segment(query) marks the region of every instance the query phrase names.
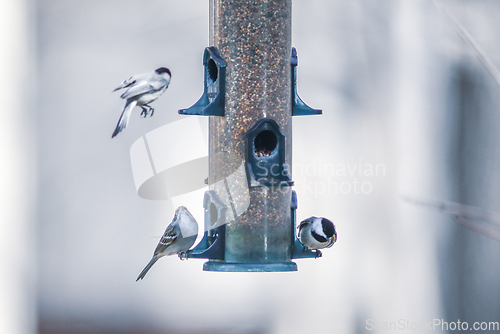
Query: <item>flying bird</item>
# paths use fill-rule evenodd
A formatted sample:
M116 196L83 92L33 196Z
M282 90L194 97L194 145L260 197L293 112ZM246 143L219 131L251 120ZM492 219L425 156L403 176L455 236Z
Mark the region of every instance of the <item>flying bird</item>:
M169 85L171 78L171 73L169 69L164 67L160 67L154 71L133 76L123 81L113 92L122 89L126 88L125 92L120 97L126 100L125 106L114 131L112 135L112 138L125 129L130 118L131 112L135 106L139 106L142 110L141 114L145 117L151 112L150 116L154 115L154 110L149 104L156 100L165 92Z

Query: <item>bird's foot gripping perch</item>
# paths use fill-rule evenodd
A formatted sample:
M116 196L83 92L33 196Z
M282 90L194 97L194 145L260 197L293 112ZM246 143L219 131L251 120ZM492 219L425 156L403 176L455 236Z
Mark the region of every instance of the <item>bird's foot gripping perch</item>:
M178 256L181 261L187 260L189 257L189 251L187 252L183 251L178 253Z
M316 251L315 249L316 256L315 254L315 259L322 257L322 253L321 251L317 249Z
M310 249L306 246L303 246L303 248L302 252L304 252L304 253L309 251L313 252L314 256L315 259L323 257L322 256L322 252L318 249Z

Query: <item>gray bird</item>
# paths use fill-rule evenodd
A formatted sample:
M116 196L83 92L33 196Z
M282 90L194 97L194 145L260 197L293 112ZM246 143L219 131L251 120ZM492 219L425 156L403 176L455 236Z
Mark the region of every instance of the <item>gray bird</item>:
M298 229L298 238L301 243L309 249L317 250L320 255L319 249L331 247L337 240L337 235L335 227L333 223L329 220L325 218L314 216L304 220L299 224Z
M150 261L138 277L136 281L143 278L154 264L163 256L178 254L180 258L187 252L194 243L197 237L198 231L198 225L195 219L185 206L181 206L176 209L174 218L165 231L158 244Z
M125 129L130 118L132 109L137 105L142 109L141 115L147 116L151 111L151 117L154 113L154 109L149 105L163 94L168 87L171 79L171 73L169 69L164 67L160 67L154 71L133 76L123 81L113 92L124 88L128 89L119 97L126 99L126 103L117 125L112 135L112 138Z

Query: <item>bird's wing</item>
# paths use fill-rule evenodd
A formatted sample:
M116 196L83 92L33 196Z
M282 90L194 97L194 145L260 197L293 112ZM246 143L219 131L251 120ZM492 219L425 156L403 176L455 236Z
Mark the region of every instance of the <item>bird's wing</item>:
M135 81L134 77L130 77L122 82L119 86L114 89L113 92L117 91L118 90L122 89L131 85L135 83Z
M137 81L137 82L129 87L121 96L122 99L126 99L138 96L145 93L149 93L156 92L164 88L168 84L165 79L161 78L161 79Z
M309 219L303 220L299 225L297 228L299 230L298 233L300 234L301 229L304 227L306 226L304 225L310 224L312 223L312 219L310 217Z
M118 87L113 90L113 92L130 86L136 83L137 82L144 80L149 76L152 74L148 73L142 73L144 74L140 74L132 76L129 78L123 81Z
M174 224L170 224L167 228L160 240L155 250L154 254L157 254L162 252L168 247L176 241L179 235L175 225Z

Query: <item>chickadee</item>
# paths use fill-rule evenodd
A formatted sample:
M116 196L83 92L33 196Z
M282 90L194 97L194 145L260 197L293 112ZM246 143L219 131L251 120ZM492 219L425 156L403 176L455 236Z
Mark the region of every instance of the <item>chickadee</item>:
M317 250L318 255L322 253L319 250L319 249L331 247L337 240L337 235L335 227L333 223L329 220L325 218L314 216L304 220L299 224L298 229L298 238L301 243L309 249Z
M117 125L112 135L113 138L124 129L125 129L129 120L132 110L136 105L141 107L142 111L141 115L147 116L151 111L151 117L154 113L154 109L148 105L161 96L167 89L171 79L171 73L169 69L164 67L160 67L154 71L133 76L123 81L120 86L113 90L113 92L124 88L129 88L119 97L126 99L126 103Z
M138 277L136 281L143 278L154 264L163 256L178 254L181 259L194 243L197 237L198 231L198 225L195 219L185 206L181 206L176 209L174 219L168 226L155 249L153 257Z

